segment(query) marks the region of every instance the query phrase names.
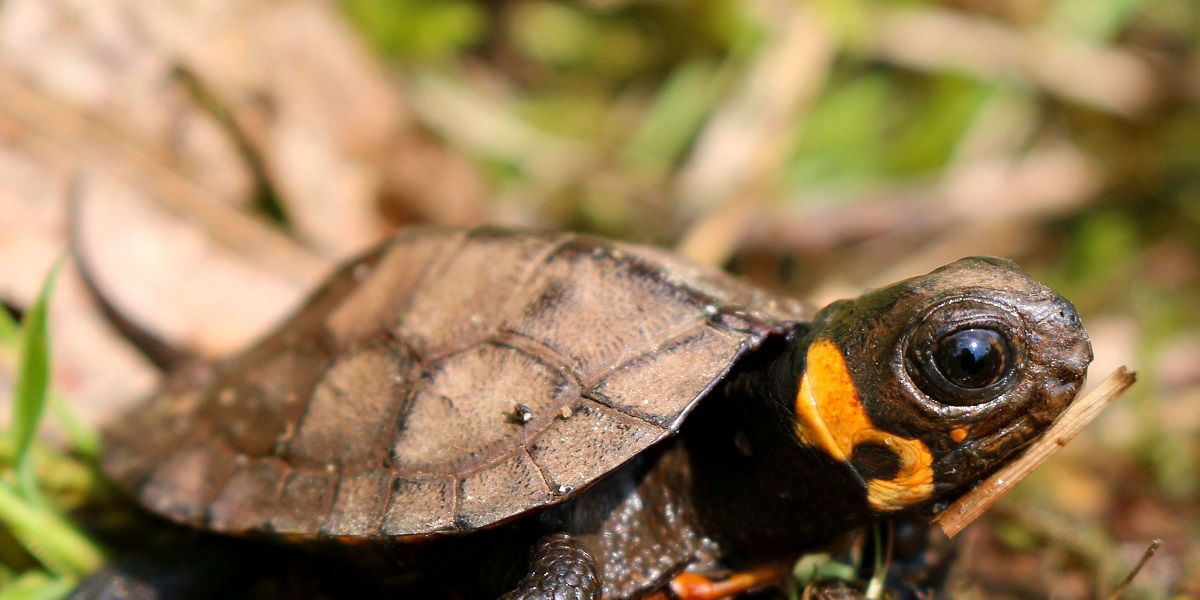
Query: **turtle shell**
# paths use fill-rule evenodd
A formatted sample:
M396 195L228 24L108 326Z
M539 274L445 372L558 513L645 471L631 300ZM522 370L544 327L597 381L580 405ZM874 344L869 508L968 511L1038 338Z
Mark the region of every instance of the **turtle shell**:
M724 274L653 249L579 235L484 228L471 230L410 229L342 268L284 325L238 357L214 366L189 369L173 376L156 396L108 430L104 466L117 483L131 490L146 507L171 519L225 532L269 531L300 536L371 537L420 536L480 529L567 499L655 443L675 433L686 415L747 351L809 316L801 304L772 296Z

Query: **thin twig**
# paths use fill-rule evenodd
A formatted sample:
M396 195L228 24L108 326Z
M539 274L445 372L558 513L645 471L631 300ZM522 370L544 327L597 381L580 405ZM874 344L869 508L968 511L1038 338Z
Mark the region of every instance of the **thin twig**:
M1155 539L1143 554L1140 560L1122 582L1107 599L1110 600L1118 600L1130 586L1133 580L1148 561L1152 558L1163 543L1161 539Z
M704 264L723 265L743 241L752 215L763 203L791 151L795 131L823 85L834 58L835 40L816 12L791 3L771 3L764 28L772 36L750 66L738 91L713 112L685 165L679 171L673 186L680 214L685 216L706 215L691 226L676 248L679 253Z
M933 520L940 524L947 537L952 537L985 511L1038 466L1067 443L1135 381L1136 375L1121 366L1102 383L1082 398L1071 404L1043 435L1020 456L996 472L975 488L961 497Z

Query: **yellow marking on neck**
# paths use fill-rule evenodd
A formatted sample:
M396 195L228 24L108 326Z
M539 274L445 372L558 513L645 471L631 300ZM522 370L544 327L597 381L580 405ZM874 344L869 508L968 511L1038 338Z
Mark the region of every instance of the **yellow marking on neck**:
M882 444L896 453L901 467L893 479L870 479L867 483L867 502L877 512L898 510L928 499L933 493L932 454L921 440L905 438L876 428L863 407L840 350L831 340L818 340L810 345L807 351L805 374L801 378L796 401L797 433L803 442L823 450L836 459L849 464L855 446L864 443Z

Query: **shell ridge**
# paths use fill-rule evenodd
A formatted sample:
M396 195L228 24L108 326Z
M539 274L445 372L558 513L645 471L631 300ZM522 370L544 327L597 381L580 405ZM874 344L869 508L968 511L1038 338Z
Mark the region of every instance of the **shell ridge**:
M239 459L248 455L238 453L239 458L234 460L237 465L223 484L220 490L208 504L207 525L217 531L235 534L258 529L271 531L271 520L279 506L285 482L293 469L287 462L272 456L256 458ZM229 515L224 523L214 521L214 508L230 491L231 485L239 475L269 462L281 463L277 467L277 475L272 482L272 489L266 490L267 494L258 506L245 506L245 498L229 498L233 505L229 507ZM249 516L255 517L255 522L236 526L228 521L235 521L246 516L247 508L251 509Z
M405 375L403 384L398 392L401 397L397 399L396 406L386 434L381 436L379 452L381 467L389 470L399 475L399 466L396 462L392 450L407 421L407 417L411 409L418 386L417 382L424 376L424 363L417 358L415 352L411 352L414 358L414 364Z
M334 508L336 505L336 500L341 489L343 480L343 472L339 469L335 467L334 469L327 469L327 472L331 474L331 486L328 504L323 514L320 524L316 530L324 534L328 526L329 522L332 517Z
M280 461L283 463L281 471L265 504L268 509L265 514L261 515L264 521L255 528L261 527L271 531L275 529L272 523L274 517L278 512L283 500L283 494L285 490L288 479L295 473L299 471L295 466L285 461ZM271 459L267 457L264 461Z
M462 530L458 517L460 510L463 493L463 487L465 484L465 478L454 476L458 478L451 487L450 515L454 515L453 526L455 530Z
M396 307L396 322L381 326L382 330L390 332L395 339L404 339L404 336L398 333L404 321L405 314L411 309L414 295L412 291L423 288L431 276L441 273L463 250L476 230L464 229L453 229L445 235L440 235L436 229L431 230L434 236L446 238L445 247L435 259L422 266L411 282L411 289L404 294L400 306ZM415 235L405 241L410 239L416 243L422 242L421 235ZM426 358L413 346L412 353L421 359ZM393 249L399 244L393 244ZM381 260L386 259L386 254ZM348 295L343 301L348 300ZM332 309L329 314L333 313Z
M173 451L168 451L162 455L161 459L155 467L147 471L134 485L129 488L133 495L146 505L154 504L148 488L156 481L156 476L182 454L210 444L201 440L196 436L192 436L176 446ZM237 463L233 467L226 470L218 484L211 487L208 493L198 505L201 507L198 514L194 518L182 513L174 511L169 512L165 511L161 512L172 521L180 523L187 523L194 522L207 523L208 509L236 471ZM243 455L226 445L226 449L234 456L234 462Z
M660 354L663 350L671 348L681 343L693 338L709 324L708 319L702 317L681 327L645 352L625 359L609 367L606 373L584 387L585 390L593 390L606 379L608 375L653 356Z
M528 260L528 266L520 278L516 288L521 289L527 288L529 283L537 276L541 269L551 262L560 251L578 240L579 236L568 232L549 236L545 247L536 255ZM522 297L517 294L512 294L506 301L505 307L499 312L503 316L510 316L514 310L525 305L528 300L528 296ZM497 329L509 321L502 317L497 324Z
M288 513L292 511L291 503L284 501L289 499L289 487L297 477L312 477L323 481L323 491L320 492L321 506L315 509L311 509L313 514L324 516L328 515L332 509L336 489L335 482L341 477L333 475L333 470L328 468L314 469L303 466L289 465L290 471L283 479L282 490L274 511L268 521L268 528L273 531L292 529L294 531L285 531L285 535L298 535L296 524L288 522ZM319 531L321 525L317 524L313 531Z
M550 235L540 232L515 231L489 226L465 230L465 235L452 250L439 257L435 266L429 266L415 279L412 288L419 289L433 276L444 276L444 270L458 258L472 240L536 238L545 242L544 247L524 259L518 276L508 289L508 295L500 302L500 306L490 315L494 320L491 326L480 332L476 338L448 346L431 348L429 352L422 354L414 347L414 353L420 357L422 365L454 354L482 343L496 335L519 309L527 304L530 294L527 289L540 270L559 250L574 238L571 234ZM411 306L412 298L411 293L402 309L397 311L403 324L403 318ZM403 334L395 337L403 339ZM397 324L397 329L403 328Z
M447 242L447 246L437 259L428 263L413 280L412 289L420 289L426 282L428 277L437 269L444 269L447 264L453 261L462 251L471 237L471 230L460 229L454 231ZM405 297L406 305L412 301L411 294ZM416 241L420 241L419 236Z
M701 400L711 394L713 389L723 381L738 362L748 353L761 346L768 335L764 334L756 336L747 336L734 354L720 371L702 390L698 391L696 395L679 413L669 426L672 431L678 431L684 421ZM714 329L720 329L714 326Z
M569 360L556 349L535 338L528 336L516 331L505 329L485 342L520 352L549 367L563 373L581 389L585 389L583 375L576 370Z
M466 476L455 475L456 479L454 483L451 487L453 491L451 504L452 526L452 531L463 531L471 529L471 524L467 522L467 516L461 512L461 499L464 494L464 489L466 482Z
M676 433L673 429L667 426L646 416L629 411L626 407L623 407L614 403L609 399L602 396L594 395L591 390L581 393L581 399L588 400L631 418L648 424L665 431L667 437Z
M313 401L317 388L324 382L328 382L330 371L337 365L337 361L332 354L328 354L328 359L322 367L320 375L314 379L313 384L304 392L303 397L300 401L301 406L296 412L297 418L276 437L270 456L275 456L290 463L294 459L302 457L292 451L291 445L305 421L309 418L309 414L312 409ZM250 456L239 451L239 455ZM338 394L343 395L342 391L338 389ZM223 435L224 438L228 439L228 435ZM334 388L332 383L327 384ZM321 330L325 329L323 324Z
M227 469L223 476L217 484L212 486L211 492L205 500L204 505L203 514L199 517L206 525L210 524L212 515L211 512L213 505L230 482L240 466L249 462L248 457L244 454L231 447L230 450L233 454L233 468Z
M544 488L551 497L557 498L563 495L558 493L551 487L550 480L547 476L543 466L539 464L532 454L527 443L522 443L522 449L528 458L531 464L533 464L539 476Z

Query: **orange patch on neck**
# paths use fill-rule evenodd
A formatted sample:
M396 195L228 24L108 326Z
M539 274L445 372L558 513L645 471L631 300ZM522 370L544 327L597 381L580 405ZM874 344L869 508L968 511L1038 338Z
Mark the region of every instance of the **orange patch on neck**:
M956 442L962 442L966 438L969 433L969 428L964 426L953 428L950 433L950 437Z
M898 510L928 499L933 493L932 455L923 442L899 436L876 428L863 407L841 351L831 340L818 340L811 344L807 351L805 372L801 379L796 402L797 434L804 443L821 449L836 459L849 464L856 445L864 443L882 444L896 453L900 466L899 472L891 479L871 479L866 481L868 505L879 512Z

